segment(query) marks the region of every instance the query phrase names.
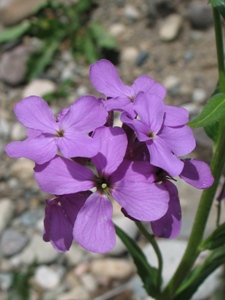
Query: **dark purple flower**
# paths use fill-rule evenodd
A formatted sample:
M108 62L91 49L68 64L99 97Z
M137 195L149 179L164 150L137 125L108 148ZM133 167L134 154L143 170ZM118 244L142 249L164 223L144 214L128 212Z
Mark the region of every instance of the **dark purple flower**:
M84 204L87 198L92 193L88 192L82 192L84 193L79 193L59 196L51 199L47 199L46 202L45 214L44 223L44 231L43 238L46 242L50 241L53 246L57 251L62 252L68 251L72 243L73 237L73 230L74 224L76 220L77 215L81 208Z
M109 61L104 59L98 61L91 65L90 70L90 80L95 89L99 92L103 94L110 99L105 101L105 106L108 111L115 110L122 111L126 111L130 116L135 117L135 112L133 106L133 102L138 92L142 91L150 94L154 94L162 99L166 96L166 91L164 87L158 83L148 76L143 75L138 77L134 82L131 87L126 85L122 82L116 69L114 65Z
M162 181L162 183L167 190L170 196L169 207L165 215L159 219L150 223L154 234L158 237L169 238L175 238L180 232L182 224L181 213L181 209L179 200L178 191L176 187L173 183L169 181L170 177L162 170L155 171L158 175L158 181ZM184 159L184 167L179 177L184 180L191 185L199 189L204 189L209 188L213 184L214 180L211 173L209 166L205 163L199 160L195 159Z
M92 138L100 143L100 149L98 154L91 159L96 171L94 172L90 169L67 159L57 156L50 161L42 165L36 165L35 169L35 177L42 190L48 193L60 195L75 193L87 190L93 188L96 190L86 201L82 208L78 211L73 233L74 238L81 246L90 251L102 253L109 251L115 246L115 230L112 221L112 205L109 199L113 198L124 208L131 217L143 221L154 221L160 218L166 213L168 206L169 195L163 186L154 183L155 177L152 171L152 166L147 162L134 162L123 160L126 151L127 143L127 139L123 129L116 127L112 128L102 127L96 130Z
M67 158L79 156L87 157L91 157L97 154L99 147L99 145L90 137L86 134L105 124L108 115L106 111L99 100L92 96L85 96L80 98L68 109L58 116L60 118L55 120L55 118L46 102L42 98L34 96L30 96L15 105L14 110L18 120L25 126L28 128L28 135L27 139L21 142L12 142L5 147L7 154L12 157L24 157L32 160L39 164L45 163L51 159L57 154L58 150Z
M184 124L188 121L186 109L176 108L164 105L163 101L156 96L140 92L135 99L134 104L134 108L138 115L138 119L133 119L124 112L121 116L121 121L131 127L136 133L137 137L140 142L145 142L150 154L150 161L152 165L162 168L172 176L176 176L180 174L183 168L184 164L177 156L182 156L187 154L195 148L195 140L191 129Z

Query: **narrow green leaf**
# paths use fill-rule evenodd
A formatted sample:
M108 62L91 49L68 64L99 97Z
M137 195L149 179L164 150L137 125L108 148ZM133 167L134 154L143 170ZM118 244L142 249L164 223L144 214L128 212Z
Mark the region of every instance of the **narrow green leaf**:
M199 116L198 116L193 120L186 125L188 125L193 128L202 127L204 127L212 124L216 122L221 118L225 116L225 94L220 93L213 96L208 102L203 109Z
M137 268L137 271L143 283L143 285L149 296L156 297L158 293L156 280L157 282L157 275L158 271L155 267L150 266L144 254L140 248L125 232L115 225L117 235L118 235L126 247L129 253L132 257L135 264Z
M225 263L225 249L224 247L220 247L220 248L213 251L210 255L205 261L204 263L192 270L190 274L179 290L174 298L174 300L187 300L191 299L192 295L196 292L198 288L210 274L214 272L218 267Z
M49 41L48 44L45 45L44 49L41 49L41 51L32 55L31 56L28 62L27 69L27 78L30 80L39 76L51 62L53 57L59 46L60 42L60 40L51 40L53 41Z
M93 37L96 42L97 45L102 48L113 49L115 49L117 45L116 42L116 41L100 24L96 22L92 22L89 26L89 28Z
M225 0L209 0L209 4L210 2L213 6L214 7L216 8L223 17L225 20Z
M89 63L93 63L97 60L101 58L100 57L98 50L91 37L88 33L87 31L86 33L83 37L83 43L82 45L83 51L82 51L86 59Z
M202 250L207 250L205 249L211 250L215 249L224 245L225 245L225 223L223 223L204 241L203 242L200 246Z
M0 43L8 42L16 39L19 38L30 29L31 25L32 24L28 21L26 21L19 24L5 29L1 31L0 32Z

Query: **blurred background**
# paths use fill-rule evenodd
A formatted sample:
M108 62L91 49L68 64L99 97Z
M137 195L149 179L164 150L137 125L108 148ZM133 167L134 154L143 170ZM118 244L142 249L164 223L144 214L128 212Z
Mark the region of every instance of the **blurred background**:
M4 154L4 145L11 141L24 139L26 135L23 126L17 122L13 112L13 105L23 98L32 94L41 96L48 102L54 113L70 105L79 97L85 94L92 94L98 96L89 82L89 65L101 58L107 58L115 64L124 83L130 86L138 75L149 75L167 88L166 104L182 106L187 109L192 119L200 112L214 90L218 80L216 53L214 39L213 19L210 6L207 1L169 0L51 0L0 0L0 187L0 299L17 300L149 300L135 274L135 268L119 239L114 250L106 255L90 254L74 243L68 253L57 253L50 244L42 241L44 209L44 201L48 196L41 192L33 178L33 162L25 159L11 159ZM178 181L177 183L183 210L183 226L181 234L175 241L158 241L165 260L164 278L166 283L178 263L186 244L201 192ZM114 204L114 221L143 247L147 256L152 264L158 266L152 249L145 245L145 239L139 235L133 223L122 215L118 206ZM220 268L192 299L224 299L221 282L222 271ZM202 129L196 129L197 148L192 156L210 162L211 143ZM207 234L215 227L216 217L216 203L211 214Z

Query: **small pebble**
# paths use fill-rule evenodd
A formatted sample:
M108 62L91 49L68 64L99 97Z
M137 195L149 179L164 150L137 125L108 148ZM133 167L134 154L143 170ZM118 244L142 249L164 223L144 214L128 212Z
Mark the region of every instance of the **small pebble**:
M14 205L13 201L7 198L2 198L0 202L0 234L12 219L14 214Z
M133 6L128 4L129 5L126 5L124 9L124 13L125 17L126 17L130 20L134 21L138 19L139 19L140 15L139 11L136 9L137 8Z
M209 4L198 1L199 2L194 2L190 4L188 13L188 17L191 24L193 28L198 29L203 29L207 28L211 25L213 24L213 18L211 6Z
M135 64L140 67L141 66L143 65L148 58L149 57L149 53L145 51L143 51L139 53L136 59Z
M161 28L159 32L159 35L161 40L166 42L173 41L178 35L180 31L182 23L182 19L180 15L175 14L171 14L173 15L170 15L166 18L164 20L161 26Z
M138 54L138 50L136 48L132 47L127 47L123 49L121 53L121 60L128 63L134 63L137 58Z
M28 236L17 231L9 228L4 231L0 242L0 246L2 250L3 255L7 257L14 255L20 252L27 244L29 240Z
M39 286L43 288L44 289L52 289L56 288L59 284L61 279L59 274L54 270L51 268L47 266L39 266L35 271L35 276L34 274L35 279Z
M205 90L201 89L195 89L192 94L192 100L196 103L200 103L200 104L204 102L205 101L207 96Z

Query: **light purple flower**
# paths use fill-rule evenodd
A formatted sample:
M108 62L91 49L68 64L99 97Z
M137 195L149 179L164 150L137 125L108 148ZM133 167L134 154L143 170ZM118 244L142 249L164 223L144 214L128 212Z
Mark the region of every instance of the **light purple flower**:
M105 106L108 111L116 110L121 111L126 111L130 116L135 117L135 112L133 106L133 102L138 92L142 91L150 94L154 94L162 99L166 96L166 91L164 87L158 83L148 76L144 75L137 78L134 82L131 87L126 85L122 82L116 69L114 65L109 61L104 59L98 61L91 65L90 70L90 80L95 89L99 92L110 98L104 102Z
M74 239L84 248L90 251L102 253L109 251L115 246L115 230L112 221L112 205L110 201L111 197L115 199L127 212L132 217L142 221L153 221L162 217L166 212L168 208L169 195L163 186L154 183L155 179L151 165L147 162L134 162L123 160L126 151L127 143L127 139L123 129L116 127L112 128L102 127L96 130L92 138L98 141L100 145L99 153L91 160L95 167L96 173L86 167L64 158L57 156L50 161L42 165L36 165L35 169L35 177L41 189L45 192L60 195L75 193L93 188L97 189L86 201L82 208L78 212L73 232Z
M15 105L14 111L17 118L28 130L27 131L28 136L26 140L19 142L12 142L5 147L5 150L9 156L18 158L19 157L24 157L32 160L39 164L45 163L53 158L59 150L67 158L79 156L87 157L91 157L97 154L99 147L98 143L86 134L105 124L108 115L106 111L99 100L92 96L85 96L78 99L69 109L65 110L60 114L58 119L55 118L46 102L42 98L35 96L30 96Z
M136 133L137 137L140 142L145 142L150 154L150 161L152 165L162 168L172 176L176 176L180 174L183 168L184 164L177 156L182 156L191 152L195 147L195 140L191 129L184 124L188 121L186 110L179 108L175 108L165 105L161 99L154 95L147 94L143 92L140 92L135 99L134 104L134 108L138 115L138 119L133 119L124 112L121 116L121 121L131 127Z

